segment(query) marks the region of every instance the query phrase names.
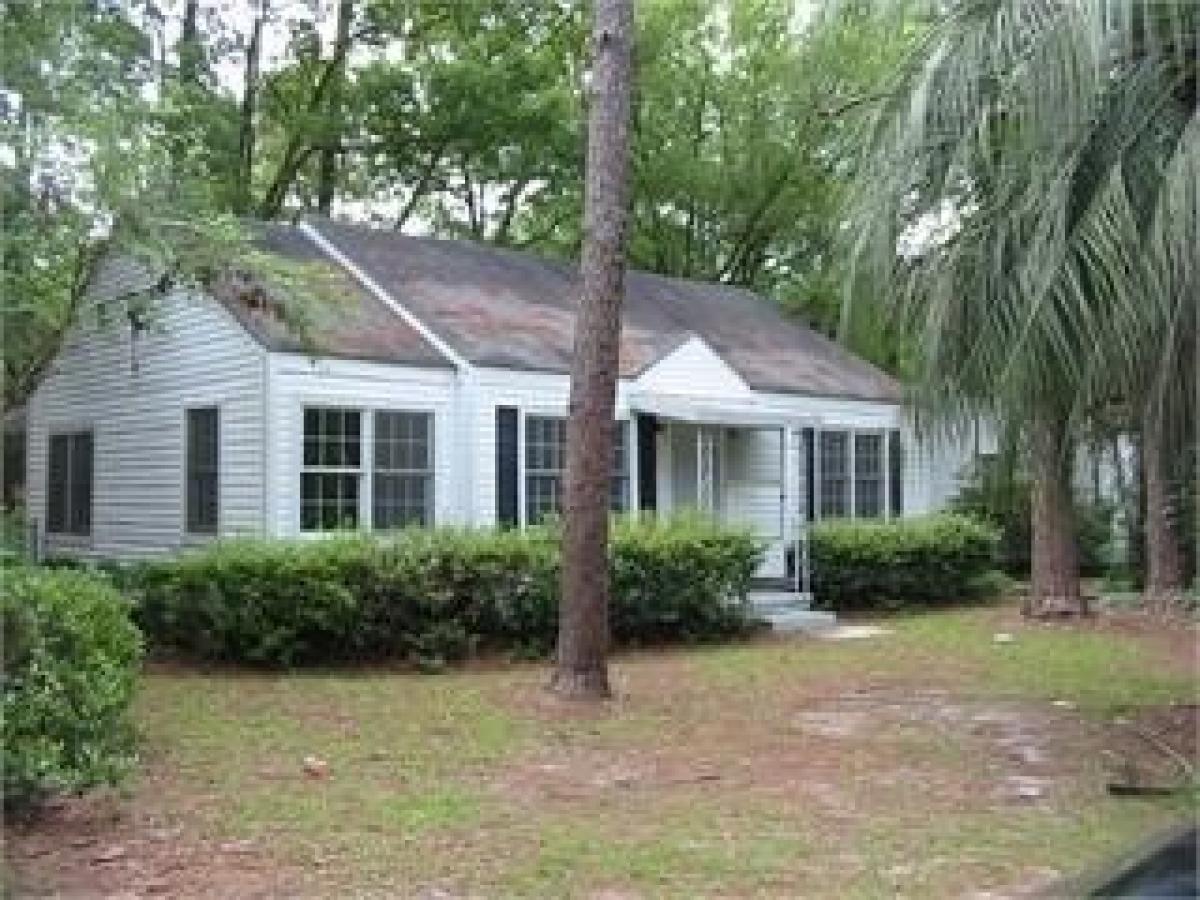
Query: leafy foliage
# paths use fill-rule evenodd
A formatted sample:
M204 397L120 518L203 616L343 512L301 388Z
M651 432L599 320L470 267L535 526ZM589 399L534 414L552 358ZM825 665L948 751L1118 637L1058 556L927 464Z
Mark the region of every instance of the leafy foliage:
M403 659L434 667L466 657L480 646L527 655L544 655L552 647L556 629L560 558L557 534L544 528L519 531L411 530L387 539L354 538L311 542L230 541L172 560L149 564L129 574L139 600L138 619L155 645L196 658L284 666L376 659ZM614 530L611 558L613 592L612 631L619 644L700 640L740 633L747 625L739 603L762 550L750 535L682 519L666 523L622 523Z
M232 18L218 0L186 0L172 5L62 0L45 9L25 2L0 5L0 87L10 93L0 112L4 143L17 157L4 171L3 234L6 403L21 404L76 317L94 260L109 248L147 257L180 280L202 280L214 266L239 267L250 248L246 217L271 219L312 211L576 257L580 249L587 66L585 4L479 0L450 3L402 0L271 0ZM818 32L796 19L792 0L745 0L718 6L699 0L652 0L639 11L631 263L660 273L732 282L769 292L827 332L837 329L841 271L837 210L853 172L856 139L850 124L912 38L860 14L845 14L831 32ZM868 331L850 328L867 354L890 365L898 355Z
M118 300L148 311L157 295L173 287L206 285L228 271L254 271L285 294L302 279L307 290L314 283L311 272L257 250L252 231L235 213L236 188L227 181L230 103L203 94L198 85L174 83L155 56L151 25L129 9L82 0L62 0L42 12L37 4L0 5L0 32L6 51L0 64L0 86L9 91L0 110L0 141L12 157L0 163L0 292L4 339L4 405L21 405L35 387L69 327L82 313L98 262L110 253L130 257L150 273L145 283Z
M963 515L943 514L894 520L831 520L816 524L811 531L812 584L816 603L831 609L897 608L908 605L943 604L975 598L995 564L999 534L992 526Z
M999 564L1004 571L1016 575L1028 575L1030 570L1031 524L1031 487L1028 479L1009 459L984 457L979 460L963 488L950 504L953 510L991 524L1000 531ZM1114 505L1104 502L1087 503L1077 499L1075 505L1075 519L1081 571L1086 574L1099 574L1110 566L1114 527Z
M50 570L19 566L4 570L5 589L0 595L0 614L3 624L3 696L4 804L25 805L55 791L74 791L101 784L119 782L134 762L134 736L128 715L141 655L141 638L129 615L129 604L104 576L66 569Z

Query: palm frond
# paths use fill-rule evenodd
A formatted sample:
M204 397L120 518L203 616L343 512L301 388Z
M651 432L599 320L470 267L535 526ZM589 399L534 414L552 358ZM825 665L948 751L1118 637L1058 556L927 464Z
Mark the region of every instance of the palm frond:
M865 128L863 178L852 209L853 303L869 303L913 345L916 360L911 397L926 421L941 421L951 429L983 412L1019 425L1035 407L1078 418L1100 404L1134 398L1171 383L1195 347L1198 191L1195 101L1197 6L1186 0L962 0L937 17L895 81L891 102L879 108Z

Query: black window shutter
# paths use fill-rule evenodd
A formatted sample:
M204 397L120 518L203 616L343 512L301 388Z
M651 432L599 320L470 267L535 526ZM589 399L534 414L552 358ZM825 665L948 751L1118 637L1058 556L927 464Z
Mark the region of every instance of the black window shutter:
M802 447L804 459L804 477L806 512L806 521L811 522L815 521L816 499L815 470L815 449L814 428L805 428L802 432Z
M66 434L49 436L49 454L47 476L47 530L52 533L64 533L67 527L67 506L69 471L69 439Z
M496 475L497 523L502 527L513 527L519 523L518 506L518 409L511 407L496 407Z
M185 519L187 532L213 534L218 531L219 506L219 412L217 407L188 409L186 419L186 468Z
M79 434L73 451L71 463L72 471L71 484L72 492L71 533L81 535L91 534L92 519L93 459L93 438L91 432Z
M657 509L656 484L657 467L656 462L656 444L657 422L654 416L641 415L636 418L637 432L637 445L639 509L652 511Z
M903 513L903 449L900 430L891 430L889 434L889 445L888 452L889 464L890 494L889 503L891 517L900 517Z

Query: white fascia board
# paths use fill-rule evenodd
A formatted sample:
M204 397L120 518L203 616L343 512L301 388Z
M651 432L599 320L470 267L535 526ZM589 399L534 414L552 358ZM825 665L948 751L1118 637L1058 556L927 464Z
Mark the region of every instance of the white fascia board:
M363 287L394 312L461 372L469 371L472 367L470 362L439 336L414 314L400 303L395 298L341 251L309 222L301 221L298 225L301 232L307 237L329 258L352 275Z

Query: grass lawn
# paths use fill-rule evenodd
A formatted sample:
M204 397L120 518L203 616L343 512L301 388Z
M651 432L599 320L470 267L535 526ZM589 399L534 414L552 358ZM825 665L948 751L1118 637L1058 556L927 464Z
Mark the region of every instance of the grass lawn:
M1114 717L1160 724L1196 700L1191 627L1169 633L1146 625L1054 627L1021 624L1009 609L975 609L890 619L891 635L865 640L766 639L734 646L624 655L614 665L618 699L595 710L566 706L544 693L545 667L494 663L434 676L398 671L238 674L155 669L144 680L137 712L143 737L143 773L126 794L66 802L8 840L9 867L18 884L71 895L180 896L658 897L675 896L935 897L1018 892L1102 861L1194 811L1187 799L1115 800L1104 792L1113 758L1154 753ZM304 773L307 755L329 761L328 778ZM1000 629L1014 634L1010 644L992 640Z

